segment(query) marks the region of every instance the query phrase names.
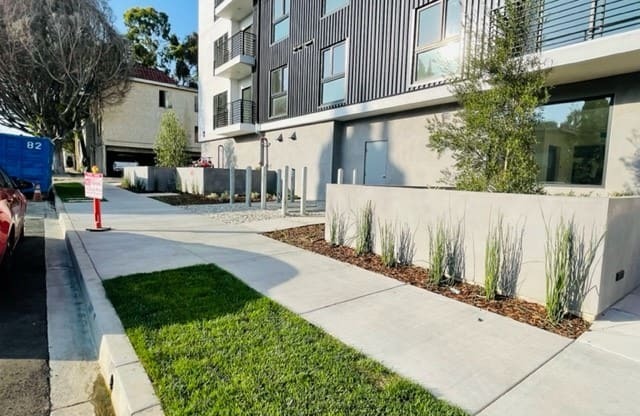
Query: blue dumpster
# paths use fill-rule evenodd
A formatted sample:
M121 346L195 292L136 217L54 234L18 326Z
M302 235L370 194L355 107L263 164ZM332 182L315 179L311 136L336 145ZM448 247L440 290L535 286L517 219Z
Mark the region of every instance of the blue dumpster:
M43 193L48 193L52 185L52 167L54 148L53 144L49 139L40 137L33 137L5 134L0 134L0 165L10 176L15 177L39 184ZM25 190L26 194L34 191L32 190Z

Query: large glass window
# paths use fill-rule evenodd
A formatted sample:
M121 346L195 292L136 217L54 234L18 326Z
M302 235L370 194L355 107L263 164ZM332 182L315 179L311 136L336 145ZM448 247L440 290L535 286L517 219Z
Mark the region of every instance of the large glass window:
M324 50L322 54L322 72L321 89L322 91L321 104L327 104L344 101L346 96L346 84L345 80L346 64L346 50L345 43L342 42Z
M289 26L290 0L273 0L272 27L272 42L274 43L289 37Z
M349 0L325 0L324 16L325 15L327 15L342 8L347 6L349 4Z
M605 160L609 115L611 103L611 97L600 98L546 105L541 110L542 119L537 129L538 142L536 148L536 156L540 169L538 180L541 182L582 185L602 185Z
M440 78L458 70L460 57L460 38L462 7L461 0L441 0L417 11L414 65L414 80L421 82L431 81Z
M288 111L288 68L285 66L271 71L270 80L270 117L278 117L287 115Z

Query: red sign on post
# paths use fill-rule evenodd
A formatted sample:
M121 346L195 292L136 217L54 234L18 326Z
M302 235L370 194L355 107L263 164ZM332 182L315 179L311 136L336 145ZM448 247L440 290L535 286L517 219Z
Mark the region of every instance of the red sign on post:
M95 174L86 172L84 175L84 179L85 197L90 198L101 200L103 199L103 174L99 173Z

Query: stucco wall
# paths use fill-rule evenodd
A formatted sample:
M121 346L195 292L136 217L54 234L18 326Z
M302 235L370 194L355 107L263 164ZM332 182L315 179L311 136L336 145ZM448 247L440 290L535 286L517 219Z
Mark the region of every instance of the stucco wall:
M114 147L127 147L153 149L162 116L166 111L173 110L181 121L186 132L190 151L199 152L200 146L196 141L194 135L194 129L197 124L198 114L195 110L195 101L197 97L197 92L191 89L177 88L168 85L138 81L132 81L131 89L122 103L105 108L102 120L102 140L104 145ZM167 91L168 101L171 105L172 109L159 107L159 90Z
M296 191L298 195L301 188L301 173L304 166L308 166L307 196L308 200L325 200L325 185L330 183L332 174L334 123L325 123L318 125L300 127L295 129L271 131L263 134L269 141L269 170L283 169L287 165L291 168L296 169ZM203 144L203 157L211 157L217 167L218 146L233 142L237 168L256 167L260 164L260 141L258 137L253 137L218 141L214 141ZM295 131L296 140L289 139ZM282 142L276 141L280 134L283 138Z
M581 312L587 318L594 317L640 284L640 227L634 219L640 216L640 198L634 197L620 199L478 193L427 189L341 185L329 185L327 197L327 223L334 212L349 216L347 237L355 237L354 214L369 201L373 201L376 240L375 249L379 254L378 227L380 223L388 222L409 226L415 234L416 253L415 264L428 267L428 251L429 240L427 228L442 220L452 225L463 224L465 260L464 279L483 285L485 245L490 223L502 215L505 227L511 227L521 243L522 260L517 264L520 268L515 291L519 296L542 304L545 300L545 250L547 225L551 231L561 219L573 219L577 228L587 238L605 236L598 249L585 292ZM625 271L625 278L616 283L615 275L620 269Z
M388 140L387 179L387 184L394 185L419 186L438 186L442 177L442 170L452 166L452 159L446 155L439 156L428 148L428 141L427 120L451 113L451 108L439 108L435 109L356 121L344 123L338 165L345 170L345 180L351 181L353 169L357 169L357 183L362 184L364 180L365 156L365 142L370 141Z
M352 169L358 169L358 183L362 183L365 160L365 141L388 140L388 163L387 184L409 186L440 186L443 169L451 168L453 161L447 154L440 156L428 148L429 134L427 128L428 121L433 118L451 115L453 108L449 106L344 122L340 151L340 160L336 160L337 168L345 168L345 177L350 181ZM578 195L606 196L613 193L640 193L640 99L640 73L623 76L561 86L552 89L552 101L558 102L606 96L613 96L613 104L610 110L605 172L602 186L566 185L548 185L546 191L553 194L573 192ZM571 166L563 166L562 160L559 169L570 170Z

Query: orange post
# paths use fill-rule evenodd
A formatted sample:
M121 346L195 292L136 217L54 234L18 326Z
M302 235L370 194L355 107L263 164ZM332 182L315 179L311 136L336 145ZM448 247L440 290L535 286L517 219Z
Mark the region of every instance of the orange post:
M94 220L95 226L96 229L100 229L102 228L101 215L101 201L98 199L94 198L93 201Z

